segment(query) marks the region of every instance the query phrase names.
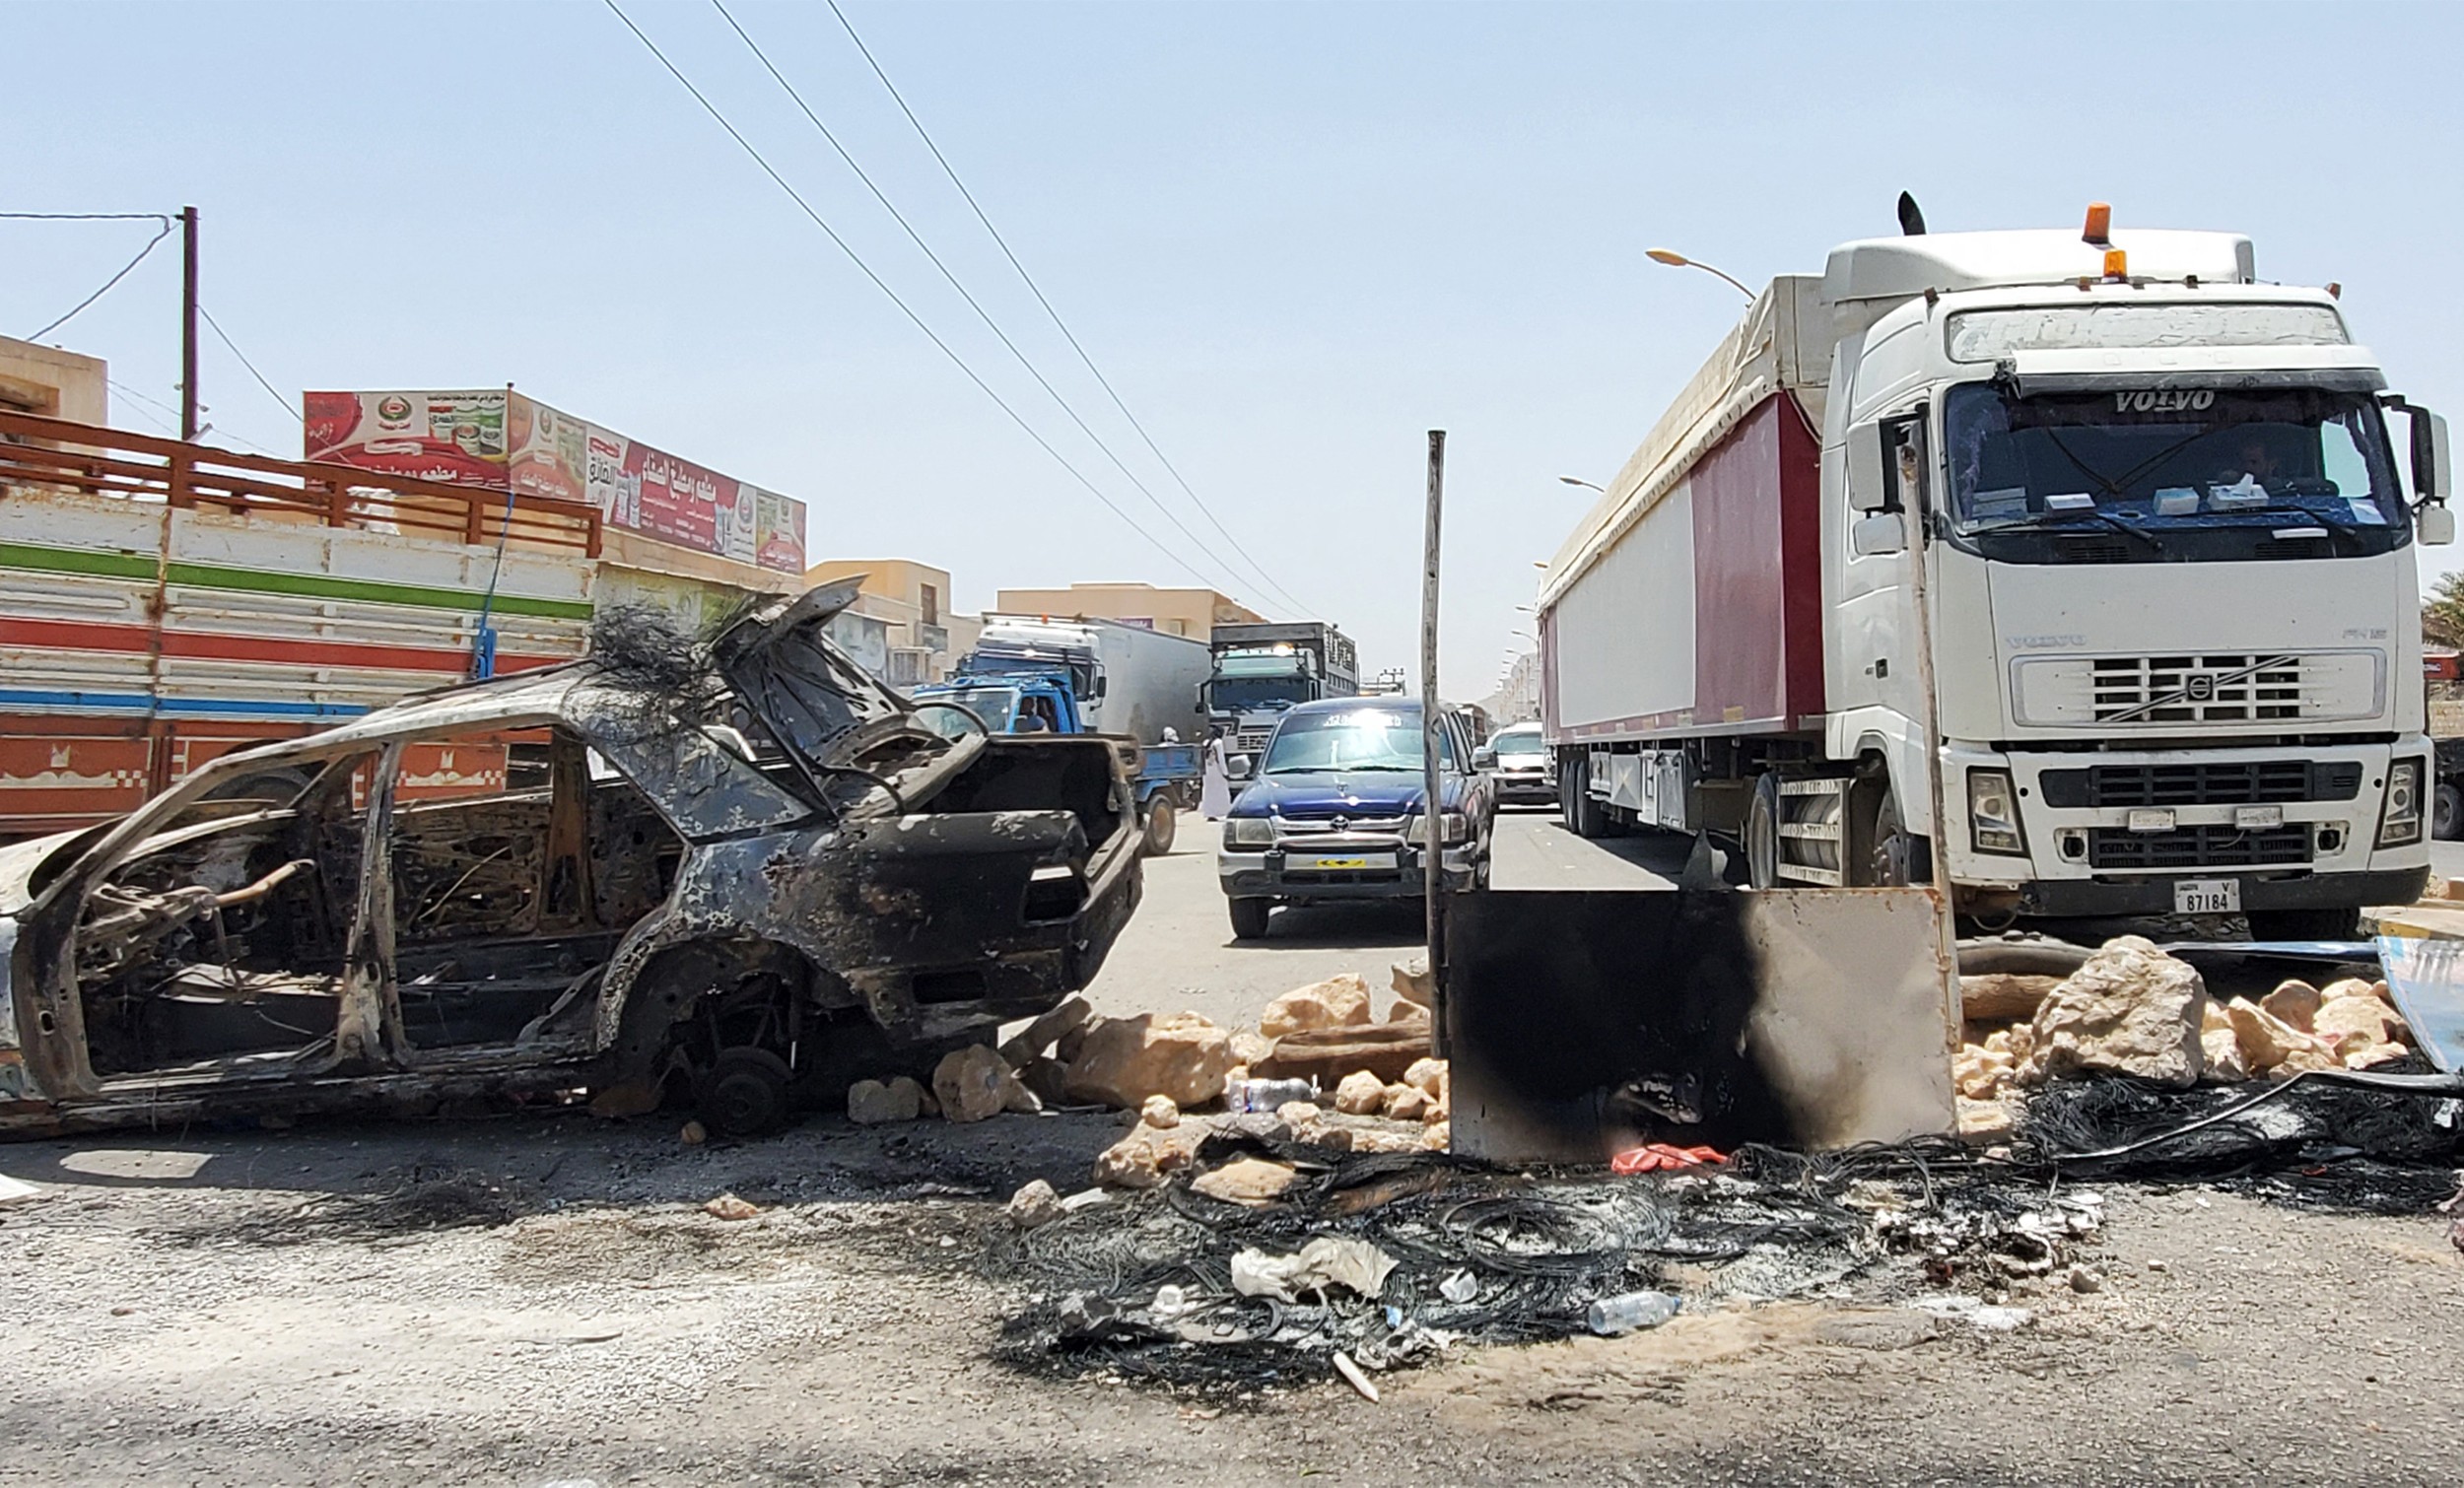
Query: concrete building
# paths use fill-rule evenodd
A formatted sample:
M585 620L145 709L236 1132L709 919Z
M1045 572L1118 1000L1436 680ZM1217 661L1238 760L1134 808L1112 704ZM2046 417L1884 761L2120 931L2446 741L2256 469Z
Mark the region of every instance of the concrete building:
M1143 582L1079 582L1062 589L1005 588L997 591L996 613L1107 619L1203 641L1210 640L1214 626L1263 622L1266 617L1223 594L1208 588L1162 588Z
M1506 666L1497 691L1480 702L1495 727L1540 718L1540 712L1539 656L1537 652L1526 651L1517 654Z
M860 597L851 612L882 621L887 629L887 666L878 674L894 687L945 680L964 645L953 645L949 601L951 575L946 571L906 559L830 560L810 567L804 575L808 586L856 575L864 575Z
M0 335L0 412L36 415L102 426L108 425L107 371L104 360Z

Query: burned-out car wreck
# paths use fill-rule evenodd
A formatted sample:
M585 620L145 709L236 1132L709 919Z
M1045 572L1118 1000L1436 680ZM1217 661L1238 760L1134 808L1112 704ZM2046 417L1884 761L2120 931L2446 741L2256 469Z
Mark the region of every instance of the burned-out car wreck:
M868 677L823 634L855 589L846 581L751 612L710 642L650 659L618 653L415 697L322 733L223 757L114 826L0 849L0 1130L23 1132L318 1109L424 1111L471 1097L587 1092L602 1111L690 1099L719 1130L755 1131L840 1090L849 1073L912 1067L1007 1020L1038 1014L1089 981L1140 897L1137 824L1118 755L1107 740L921 726L915 707ZM239 782L285 781L277 795L233 800Z

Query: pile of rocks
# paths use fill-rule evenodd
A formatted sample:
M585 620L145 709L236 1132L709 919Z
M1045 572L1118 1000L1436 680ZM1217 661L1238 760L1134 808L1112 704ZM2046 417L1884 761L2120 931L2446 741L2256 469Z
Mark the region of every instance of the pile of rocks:
M1170 1101L1131 1103L1121 1090L1106 1103L1141 1112L1135 1128L1097 1159L1095 1181L1111 1186L1152 1187L1192 1165L1218 1117L1194 1116L1201 1107L1220 1107L1224 1091L1254 1080L1308 1080L1317 1096L1280 1104L1271 1121L1291 1140L1338 1152L1445 1151L1450 1143L1450 1072L1446 1061L1432 1057L1426 972L1415 964L1394 967L1395 999L1384 1021L1374 1019L1371 992L1363 977L1348 972L1276 997L1262 1013L1259 1028L1225 1035L1226 1046L1241 1062L1228 1064L1206 1092L1169 1091ZM1234 1163L1201 1178L1215 1197L1263 1202L1289 1182L1290 1170L1268 1162Z
M2221 1005L2210 997L2198 970L2140 936L2123 936L2107 942L2068 978L1999 975L1961 978L1967 1038L1952 1064L1962 1133L1990 1140L2014 1129L2014 1103L2025 1089L2053 1080L2120 1073L2178 1086L2263 1078L2286 1079L2307 1070L2371 1067L2405 1058L2413 1039L2383 981L2340 980L2321 987L2290 980L2256 1002L2238 996Z

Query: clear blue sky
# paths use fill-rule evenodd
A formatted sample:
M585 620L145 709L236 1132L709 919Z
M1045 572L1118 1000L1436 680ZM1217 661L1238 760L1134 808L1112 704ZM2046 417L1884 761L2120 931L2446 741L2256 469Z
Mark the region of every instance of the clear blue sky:
M1033 272L1183 473L1282 584L1359 638L1371 667L1413 658L1425 430L1451 431L1445 686L1460 697L1488 691L1538 572L1587 499L1554 477L1608 478L1737 312L1739 297L1711 277L1653 266L1640 250L1664 242L1748 279L1817 267L1834 241L1891 232L1894 194L1912 188L1936 229L2072 225L2089 198L2111 200L2118 224L2246 231L2264 278L2344 284L2351 317L2401 389L2462 420L2457 7L1241 5L847 4L852 19ZM808 502L814 556L913 556L951 568L961 608L987 605L998 585L1189 576L1101 508L956 372L732 145L599 3L526 5L0 5L13 135L0 209L204 211L204 301L288 400L302 388L515 384L551 403ZM1219 572L1093 451L952 296L706 4L626 0L628 10L934 326L1122 505L1204 572ZM1238 562L1137 444L1003 265L823 7L741 3L736 16L1032 356L1189 525ZM22 335L65 309L127 257L151 229L0 223L0 330ZM116 381L174 404L176 255L164 250L52 340L109 358ZM292 454L297 424L210 338L201 381L219 432ZM115 420L141 430L155 409L115 391ZM1253 580L1233 592L1280 611Z

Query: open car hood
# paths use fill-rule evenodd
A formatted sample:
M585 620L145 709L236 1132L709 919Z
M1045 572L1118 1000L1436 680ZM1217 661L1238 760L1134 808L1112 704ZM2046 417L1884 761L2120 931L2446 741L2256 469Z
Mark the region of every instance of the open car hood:
M858 726L909 715L914 706L869 674L826 634L828 622L856 601L864 575L853 575L811 588L800 596L758 606L731 623L713 643L713 656L727 681L780 744L810 765L820 765L831 742Z

